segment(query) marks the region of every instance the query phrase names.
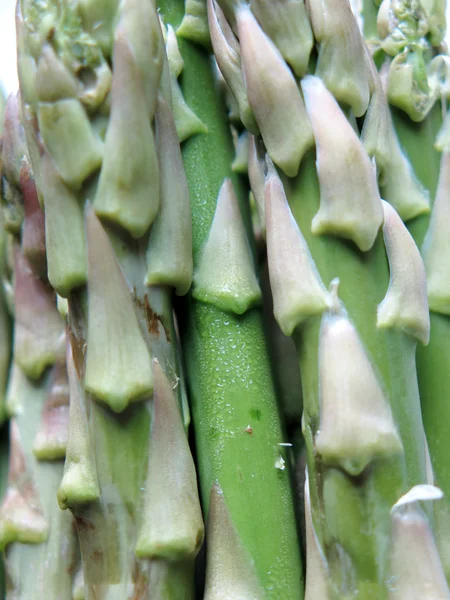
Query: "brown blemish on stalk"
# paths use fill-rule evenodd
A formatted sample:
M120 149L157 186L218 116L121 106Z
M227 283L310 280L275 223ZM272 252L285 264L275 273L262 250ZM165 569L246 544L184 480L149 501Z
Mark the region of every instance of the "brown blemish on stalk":
M82 305L82 295L84 288L81 290L76 290L72 292L69 298L69 310L70 326L68 330L71 345L74 364L78 380L84 379L86 353L87 347L85 334L87 327L86 319L83 314Z
M135 571L133 579L135 584L134 587L134 593L131 600L143 600L148 597L149 585L148 575L142 569L139 563L136 563Z
M71 576L73 577L78 569L79 563L79 558L74 551L72 554L72 559L70 563L67 568L67 573ZM71 533L72 537L76 537L77 533L76 524L74 520L72 520L71 529Z
M148 330L150 334L155 336L159 338L160 330L159 326L161 321L158 315L151 309L147 294L144 298L144 306L147 322Z
M161 327L163 328L167 342L170 344L171 340L170 330L166 328L160 315L153 311L150 305L149 299L147 293L142 300L138 297L134 289L134 299L137 306L143 313L146 321L149 334L159 339L161 331Z
M94 531L95 529L95 525L90 521L84 517L79 515L74 515L75 521L76 519L77 529L79 530L90 531Z
M92 551L90 555L93 560L97 563L102 563L103 561L103 552L102 550L97 548Z
M85 363L85 355L86 345L84 339L76 337L72 330L70 330L70 341L72 349L74 365L76 370L78 380L80 380L84 377Z

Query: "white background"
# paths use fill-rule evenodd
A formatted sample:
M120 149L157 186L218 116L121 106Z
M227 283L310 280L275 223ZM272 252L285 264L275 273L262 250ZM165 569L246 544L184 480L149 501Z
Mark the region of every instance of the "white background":
M15 92L18 87L16 68L15 31L15 8L16 0L0 0L0 83L6 93Z
M0 84L6 93L15 92L18 86L16 70L15 29L15 8L16 0L0 0ZM448 17L450 30L450 0L449 2ZM450 34L448 38L450 41Z

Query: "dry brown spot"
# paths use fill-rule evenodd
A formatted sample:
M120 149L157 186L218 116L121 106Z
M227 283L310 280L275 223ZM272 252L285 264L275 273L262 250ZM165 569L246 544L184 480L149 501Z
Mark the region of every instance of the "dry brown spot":
M149 587L148 575L143 571L137 562L134 575L134 582L135 584L134 589L134 593L131 600L142 600L148 597Z
M93 550L90 555L93 561L97 563L102 563L103 561L103 552L101 549L97 548Z
M72 349L72 354L75 368L78 380L82 380L84 376L86 351L86 342L84 332L84 319L82 314L81 301L78 291L73 291L69 299L70 328L69 329L70 341Z
M147 294L144 298L144 304L146 315L148 329L149 333L159 338L160 331L160 327L159 326L161 321L159 317L151 308L149 302Z
M151 308L147 294L142 301L136 294L136 290L134 290L134 296L135 302L137 306L142 312L146 320L148 332L153 336L160 338L161 328L164 329L166 339L169 344L171 340L170 330L166 328L162 319L160 315L159 315Z
M90 521L84 517L79 515L75 517L78 531L79 530L90 531L94 531L95 529L95 525Z

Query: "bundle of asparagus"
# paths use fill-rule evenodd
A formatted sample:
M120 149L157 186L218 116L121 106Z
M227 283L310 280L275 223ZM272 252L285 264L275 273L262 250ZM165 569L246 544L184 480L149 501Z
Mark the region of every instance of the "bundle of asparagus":
M0 388L7 395L1 414L11 418L8 485L0 509L0 536L5 558L7 598L188 600L439 599L450 598L450 481L446 450L449 305L447 218L449 164L444 0L388 0L350 4L349 0L159 0L18 0L17 17L19 93L7 101L2 147L2 253Z

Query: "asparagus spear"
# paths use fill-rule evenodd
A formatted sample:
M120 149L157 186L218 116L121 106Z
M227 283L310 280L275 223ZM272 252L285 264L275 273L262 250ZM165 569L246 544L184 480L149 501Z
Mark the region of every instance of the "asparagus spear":
M62 475L68 434L68 390L64 356L64 322L57 311L55 295L41 275L45 263L44 220L37 198L29 165L23 154L24 133L19 122L18 98L12 94L7 103L2 155L3 163L2 193L5 215L2 238L7 244L9 265L2 264L3 289L13 287L14 337L14 354L9 376L6 411L10 418L10 448L8 484L0 509L0 538L6 564L7 598L34 598L51 590L59 599L72 599L73 572L80 556L72 517L61 512L56 502L56 492ZM8 344L8 330L2 336L2 344ZM9 367L9 356L5 353L3 359Z
M86 2L58 7L22 1L19 16L19 61L25 130L41 203L45 201L46 257L42 251L42 236L22 233L22 249L16 252L16 273L23 273L22 254L42 276L47 259L50 283L68 300L70 344L67 354L71 392L70 427L66 464L57 499L75 513L81 543L88 597L121 598L126 595L191 598L192 563L203 534L193 467L183 430L188 421L172 319L171 286L181 295L189 289L191 273L188 231L179 217L187 211L187 196L176 137L204 131L184 144L184 159L193 205L194 286L184 309L183 331L192 398L204 507L208 513L206 597L297 598L302 594L299 554L279 418L257 306L262 299L243 219L248 224L240 182L231 176L230 138L204 51L187 41L180 45L185 65L181 87L201 120L187 110L177 79L182 63L174 50L174 31L164 29L168 56L166 60L154 7L129 0L123 4ZM347 0L297 3L255 1L251 9L231 0L216 3L189 2L179 34L214 49L219 67L235 96L243 124L264 144L262 188L251 184L265 221L275 317L284 333L294 335L301 363L311 511L307 537L320 564L311 572L331 597L390 598L389 577L399 581L397 598L408 594L408 573L400 558L411 531L422 531L427 544L431 538L422 514L390 516L390 508L407 489L427 481L427 447L422 426L415 369L415 343L428 344L429 322L423 263L400 218L411 218L428 211L428 201L396 139L380 86ZM431 109L426 91L407 96L403 69L422 66L421 48L414 46L393 66L397 80L388 97L416 120ZM32 356L18 355L19 366L36 378L55 360L56 318L47 318L43 355L34 342ZM418 570L416 590L431 584L446 597L436 555L428 575ZM15 235L20 230L23 208L10 189L7 224ZM178 26L183 13L179 1L160 2L164 19ZM319 53L314 76L304 77L314 37ZM39 203L30 197L24 208L26 222L34 225ZM431 6L433 40L440 40L439 6ZM395 208L382 202L369 156L375 157L382 194ZM16 332L17 348L23 347L23 327ZM364 120L360 144L355 116ZM178 472L176 494L170 485L172 472ZM36 520L34 535L43 534L44 524ZM385 49L396 50L397 39L389 39ZM301 90L285 60L301 79ZM252 518L258 501L260 524ZM174 450L171 456L162 455L168 444ZM302 31L302 44L290 43ZM21 494L13 477L10 489ZM307 594L319 593L308 583Z
M265 214L270 274L275 315L283 331L296 337L301 367L304 403L304 431L308 455L309 483L313 529L324 561L329 597L385 598L388 594L389 570L385 552L391 541L390 508L410 486L427 482L426 452L415 369L415 343L428 344L429 328L424 269L419 253L394 209L381 201L375 173L366 152L337 102L351 107L347 114L373 119L379 97L362 38L348 2L308 2L310 23L319 50L315 75L302 78L302 97L278 50L248 7L233 3L219 2L239 38L241 62L247 95L266 148ZM282 149L288 138L276 135L292 126L292 115L297 114L295 126L305 131L312 128L317 152L306 152L301 138L290 137L295 164L285 161ZM419 187L414 198L400 198L399 209L411 214L427 209ZM408 166L399 148L396 161L407 175ZM277 101L291 107L278 114L272 107ZM280 2L276 8L281 23L286 6ZM383 235L389 262L389 271L380 228L384 220ZM307 115L297 111L304 97ZM384 184L390 183L388 168ZM254 4L264 8L264 0Z
M183 144L183 157L191 195L194 259L194 281L192 291L186 302L181 326L192 407L203 506L207 515L207 556L205 597L211 600L225 597L272 598L300 598L303 593L301 566L285 447L280 445L284 442L259 309L260 291L255 274L254 257L249 244L249 214L242 201L244 196L240 181L231 173L232 145L223 106L216 93L213 73L208 56L201 47L180 38L179 45L184 61L182 88L186 99L208 128L208 133L193 137ZM176 28L183 16L183 2L161 2L162 17Z
M405 46L406 21L400 21L400 5L384 1L376 13L373 6L365 9L365 34L369 39L374 50L381 46L383 52L379 61L389 73L386 82L395 129L417 175L433 203L433 209L418 218L408 222L408 226L422 252L427 272L427 276L431 329L430 344L425 348L419 348L417 355L419 385L422 403L422 412L430 451L434 481L444 490L444 499L434 503L435 526L438 544L448 579L450 571L450 551L448 543L450 528L450 511L448 502L449 484L449 474L446 455L446 424L449 420L447 394L448 371L445 358L449 350L448 342L449 322L445 306L445 274L438 271L440 265L445 265L446 250L435 224L442 220L441 232L445 227L445 198L448 194L445 115L446 111L446 75L445 66L448 57L442 43L446 27L445 12L445 2L406 3L404 17L409 18L409 43ZM417 67L412 72L413 89L404 90L405 101L399 104L390 91L401 76L400 64L405 73L413 58L426 66L422 71ZM418 115L411 114L409 98L415 98L415 88L422 90L422 112ZM395 21L400 23L397 45L393 46L390 42ZM435 77L439 69L443 75ZM389 8L394 9L390 15Z
M81 548L86 598L152 597L187 600L193 597L194 559L203 541L203 522L198 496L195 470L186 435L189 417L173 319L172 290L184 295L191 284L192 268L189 196L183 169L174 115L181 94L174 95L175 83L170 74L161 25L153 3L130 0L123 2L67 2L44 7L38 2L20 2L18 14L19 69L27 143L45 213L48 277L53 287L68 303L68 364L71 404L66 463L58 491L59 506L74 513Z

